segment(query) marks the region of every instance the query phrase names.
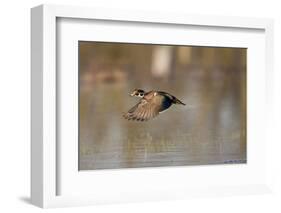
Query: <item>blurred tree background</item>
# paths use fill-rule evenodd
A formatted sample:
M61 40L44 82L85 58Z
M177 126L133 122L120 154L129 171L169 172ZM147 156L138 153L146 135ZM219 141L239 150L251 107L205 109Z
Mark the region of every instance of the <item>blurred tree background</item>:
M131 167L182 165L228 163L246 163L246 56L247 50L243 48L233 48L159 45L93 42L79 41L80 112L79 165L81 169L97 169ZM174 107L155 119L144 123L130 122L122 118L122 114L139 101L127 95L136 88L141 88L147 91L152 90L162 90L170 93L187 103L186 107Z

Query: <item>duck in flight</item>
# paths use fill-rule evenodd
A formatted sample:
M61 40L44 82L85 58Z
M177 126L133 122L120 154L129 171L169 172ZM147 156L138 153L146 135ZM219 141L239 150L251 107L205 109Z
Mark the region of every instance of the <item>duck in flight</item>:
M144 90L140 89L135 89L130 95L132 96L141 98L139 102L126 113L123 115L125 119L129 120L142 121L146 121L151 119L155 117L160 113L168 109L171 105L176 104L178 104L185 105L185 104L174 96L166 92L160 91L154 91L145 92Z

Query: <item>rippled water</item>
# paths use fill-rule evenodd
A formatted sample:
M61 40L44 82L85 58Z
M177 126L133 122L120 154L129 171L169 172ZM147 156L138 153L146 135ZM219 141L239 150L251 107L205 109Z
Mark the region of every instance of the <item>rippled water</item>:
M139 101L127 95L137 86L134 81L102 84L93 84L93 86L80 86L80 109L79 170L145 167L193 165L231 163L246 163L246 111L245 73L235 69L228 72L217 70L212 70L212 75L207 75L202 71L195 70L188 73L179 74L176 79L168 81L147 80L141 85L143 89L149 90L153 89L169 92L187 104L186 106L176 105L149 122L136 122L123 119L122 114Z

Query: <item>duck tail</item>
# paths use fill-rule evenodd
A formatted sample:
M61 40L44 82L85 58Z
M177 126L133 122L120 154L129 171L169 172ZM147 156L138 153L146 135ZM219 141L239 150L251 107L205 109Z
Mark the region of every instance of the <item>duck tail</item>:
M178 99L174 97L173 99L173 103L176 104L187 105Z

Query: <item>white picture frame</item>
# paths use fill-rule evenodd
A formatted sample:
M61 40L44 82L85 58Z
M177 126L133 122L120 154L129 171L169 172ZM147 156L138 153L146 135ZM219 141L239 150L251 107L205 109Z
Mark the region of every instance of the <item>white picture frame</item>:
M32 60L32 88L31 149L31 203L44 208L51 207L86 205L101 203L107 203L150 200L163 200L167 199L203 196L262 193L271 191L271 167L268 159L269 153L264 150L270 145L271 113L272 109L273 55L273 21L269 19L246 18L236 17L223 17L180 14L164 14L141 11L127 11L67 6L42 5L31 9L31 38L32 44L31 48ZM222 29L229 31L235 30L255 30L262 33L261 39L264 53L260 53L261 60L255 63L261 63L260 76L265 75L267 78L248 76L250 82L248 98L250 98L247 110L261 114L255 117L251 114L247 115L248 123L252 124L252 130L258 130L254 138L250 136L246 140L259 140L260 147L253 146L253 152L258 152L257 156L265 160L260 167L253 163L254 175L263 174L251 184L247 181L232 182L231 178L227 183L218 178L215 185L201 185L199 175L197 183L192 183L195 187L185 186L181 187L167 184L166 188L164 181L151 190L140 184L144 191L128 181L132 175L141 177L145 179L149 177L154 178L165 177L168 170L175 174L167 175L172 179L176 179L180 175L186 175L186 168L155 168L132 170L125 170L84 174L81 180L88 181L96 177L101 181L109 180L114 176L124 179L130 189L123 191L119 188L106 188L106 182L99 182L100 187L95 195L86 193L82 190L77 194L59 194L59 190L61 182L60 174L65 164L59 164L60 155L59 148L56 142L58 137L57 130L57 109L58 105L57 88L60 83L57 77L57 36L58 22L59 18L68 19L110 21L120 23L138 23L160 25L167 28L175 26L198 26L203 28ZM194 170L193 178L200 174L204 176L212 170L219 175L223 169L232 173L244 171L249 180L254 177L247 174L252 172L247 167L231 168L213 166L215 167L202 167ZM253 90L260 85L259 91L263 97L251 99ZM79 186L75 188L76 182L70 182L67 186L69 190L79 191ZM208 45L208 42L198 41L198 45ZM64 175L70 175L69 180L75 181L76 177L71 177L71 172ZM72 160L78 160L71 154ZM120 180L121 187L125 183ZM253 124L260 122L259 126ZM255 104L259 105L254 110ZM258 131L262 129L266 131Z

